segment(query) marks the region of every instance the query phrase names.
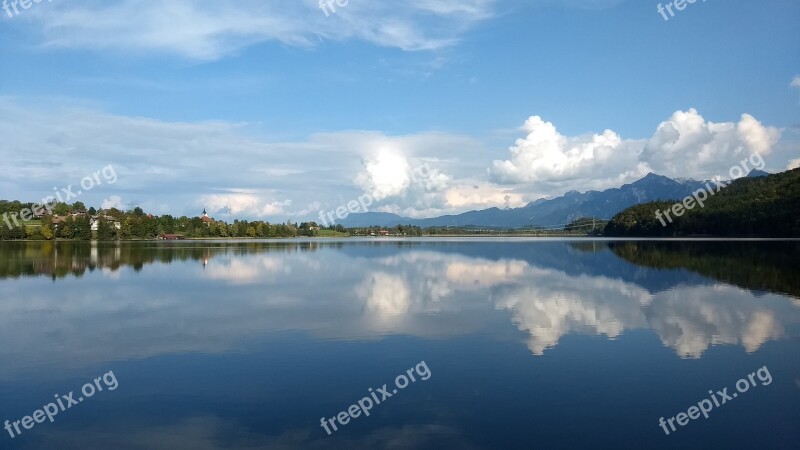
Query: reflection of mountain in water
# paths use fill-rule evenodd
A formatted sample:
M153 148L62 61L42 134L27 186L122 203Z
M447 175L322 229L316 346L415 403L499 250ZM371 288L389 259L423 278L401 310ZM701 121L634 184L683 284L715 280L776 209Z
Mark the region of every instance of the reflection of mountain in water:
M111 360L193 352L224 352L255 336L282 331L302 331L318 339L375 340L391 335L445 338L480 332L505 340L522 338L534 355L554 350L563 336L577 333L617 338L631 329L653 330L663 344L682 357L699 358L712 346L729 344L753 353L769 341L792 336L800 322L800 304L780 292L795 292L787 258L793 247L760 242L740 242L741 254L733 254L702 243L626 243L539 241L374 241L133 243L111 244L17 242L0 245L0 277L48 275L58 279L72 275L84 278L59 291L51 283L27 282L22 296L18 279L0 282L0 341L15 343L11 346L0 346L0 358L15 363L0 367L0 379L15 371L55 364L69 368ZM669 266L665 269L636 264L654 260ZM706 264L728 269L706 272ZM724 283L689 270L724 279ZM136 271L119 270L128 265Z
M517 240L497 240L493 241L451 242L439 242L425 243L424 248L447 254L455 254L498 261L508 259L523 261L533 266L546 267L561 271L570 276L593 275L615 278L635 283L652 292L666 290L681 284L702 284L711 282L707 278L686 270L678 270L667 272L645 270L639 265L613 256L605 241L574 241L568 245L561 241L544 239L524 242ZM346 246L342 251L352 256L371 258L396 254L404 249L386 242L369 245ZM420 243L415 248L422 248Z
M401 246L389 241L343 247L342 251L352 256L369 257L389 256L410 248L423 248L439 252L457 254L492 260L513 259L524 261L530 265L555 269L571 276L592 275L613 278L634 283L653 293L684 285L709 284L720 281L751 290L784 293L800 298L800 279L796 275L800 270L800 241L624 241L578 240L567 241L538 239L530 241L497 239L477 241L459 240L450 241L405 243Z

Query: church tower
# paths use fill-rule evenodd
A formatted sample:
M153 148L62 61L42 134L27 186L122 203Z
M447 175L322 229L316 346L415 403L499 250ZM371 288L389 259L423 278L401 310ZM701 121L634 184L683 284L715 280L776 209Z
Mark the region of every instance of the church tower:
M204 207L202 214L200 218L203 223L209 224L210 222L214 222L214 219L210 218L207 213L206 209Z

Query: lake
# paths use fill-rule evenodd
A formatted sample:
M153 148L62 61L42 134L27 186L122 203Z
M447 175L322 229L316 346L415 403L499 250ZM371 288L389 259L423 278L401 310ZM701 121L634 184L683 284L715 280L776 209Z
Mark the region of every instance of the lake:
M39 449L677 449L797 449L800 429L800 241L650 241L500 238L496 239L383 239L86 243L0 242L0 420L5 423L0 448Z

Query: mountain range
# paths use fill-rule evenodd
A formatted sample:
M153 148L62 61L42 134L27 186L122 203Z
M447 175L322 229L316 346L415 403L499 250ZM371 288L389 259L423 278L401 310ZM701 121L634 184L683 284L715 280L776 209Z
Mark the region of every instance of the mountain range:
M583 193L572 191L554 199L540 199L519 208L493 208L431 218L421 219L414 219L390 213L370 212L359 214L352 214L340 222L344 227L367 227L372 226L393 227L399 225L412 225L424 228L439 227L520 228L534 226L549 228L560 228L577 219L585 217L594 217L607 220L626 208L643 203L661 200L678 200L688 196L699 189L705 189L706 181L686 180L677 180L651 173L636 182L603 191L590 191ZM769 175L765 172L754 170L747 177L759 177Z

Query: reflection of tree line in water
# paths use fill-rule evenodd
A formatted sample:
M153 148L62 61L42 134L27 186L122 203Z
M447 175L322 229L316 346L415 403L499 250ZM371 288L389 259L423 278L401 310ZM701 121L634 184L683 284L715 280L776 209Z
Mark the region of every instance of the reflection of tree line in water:
M800 242L792 241L756 241L752 242L732 241L627 241L625 242L609 242L608 246L615 255L637 265L657 269L686 269L719 281L746 289L767 291L788 294L800 297Z
M325 248L342 249L346 244L340 241L284 242L205 242L186 245L182 244L94 243L68 241L54 242L30 241L0 244L0 278L16 278L24 276L50 276L55 279L71 276L81 277L87 270L104 269L115 271L128 265L138 272L147 264L159 263L168 264L174 261L197 261L204 265L211 259L221 254L238 256L271 252L291 253L315 251ZM617 256L636 265L656 269L686 269L707 277L747 289L770 291L800 296L800 279L796 275L800 270L800 242L684 241L632 241L603 243L593 241L569 244L575 250L592 253L608 248ZM362 242L354 245L366 247L420 248L424 242L397 241L393 242Z
M30 276L49 276L56 280L70 276L81 277L88 270L105 269L116 271L122 267L129 266L138 272L146 265L156 263L169 264L175 261L197 261L205 265L210 259L221 254L242 255L264 252L281 252L288 253L314 251L321 247L339 247L341 243L300 242L291 244L283 243L212 243L206 242L196 245L175 245L167 244L149 245L118 243L94 243L70 241L50 242L28 241L22 242L0 244L0 279Z

